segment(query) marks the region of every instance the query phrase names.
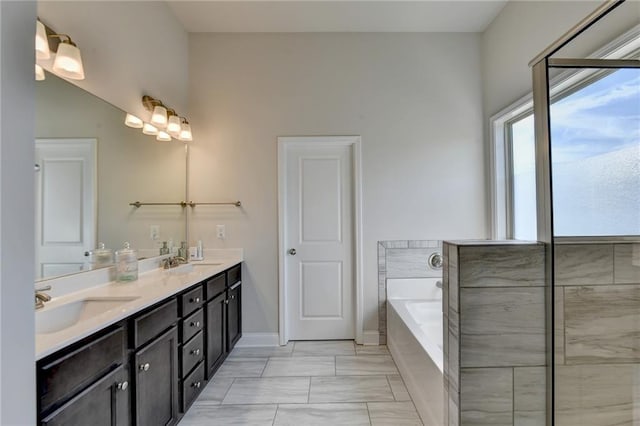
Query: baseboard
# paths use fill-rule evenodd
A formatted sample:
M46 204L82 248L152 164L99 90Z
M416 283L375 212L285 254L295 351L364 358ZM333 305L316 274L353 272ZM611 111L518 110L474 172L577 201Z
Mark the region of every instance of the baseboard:
M243 334L239 341L236 343L236 347L250 347L279 346L279 334L277 333L258 332L254 333L249 333L243 332Z
M373 330L367 331L365 330L363 334L363 345L379 345L379 333L377 330Z

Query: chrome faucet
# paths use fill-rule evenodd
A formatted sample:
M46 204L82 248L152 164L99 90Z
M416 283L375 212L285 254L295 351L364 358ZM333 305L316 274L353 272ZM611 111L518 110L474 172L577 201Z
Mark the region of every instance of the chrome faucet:
M44 287L35 289L35 307L36 309L40 309L44 307L44 303L50 301L52 297L48 295L43 292L51 290L51 286L46 286Z
M164 269L168 269L176 267L180 265L181 264L185 264L189 262L183 257L175 256L171 256L166 258L162 261L162 264Z

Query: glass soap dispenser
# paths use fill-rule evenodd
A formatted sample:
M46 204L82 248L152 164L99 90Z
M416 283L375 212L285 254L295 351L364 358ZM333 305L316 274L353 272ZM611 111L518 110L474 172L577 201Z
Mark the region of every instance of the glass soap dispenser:
M138 263L136 251L130 248L130 244L125 241L124 247L115 253L115 257L117 277L117 281L122 282L127 282L136 280L138 277Z

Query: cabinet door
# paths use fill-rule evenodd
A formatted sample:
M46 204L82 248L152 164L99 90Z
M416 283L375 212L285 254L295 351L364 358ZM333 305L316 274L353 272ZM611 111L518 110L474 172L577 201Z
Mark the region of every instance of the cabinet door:
M207 379L211 378L219 366L224 360L226 353L226 303L226 293L222 293L214 299L207 303L206 316L207 326L206 333L206 340L207 352L206 350Z
M130 392L128 371L125 366L121 366L90 386L42 421L40 425L53 426L61 425L70 426L85 426L89 424L96 426L127 426L131 424L130 409Z
M227 351L230 352L233 348L236 342L240 339L242 330L241 321L242 321L241 314L241 287L240 283L238 283L229 290L228 303L228 344Z
M136 384L135 398L136 404L136 426L152 426L171 425L176 423L178 416L178 338L177 327L173 327L139 351L134 355Z

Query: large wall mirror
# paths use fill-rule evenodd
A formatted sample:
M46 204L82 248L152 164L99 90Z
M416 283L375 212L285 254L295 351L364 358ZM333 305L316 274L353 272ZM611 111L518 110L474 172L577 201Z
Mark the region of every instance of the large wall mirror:
M87 254L101 243L115 251L128 241L142 258L158 255L163 241L172 241L177 245L186 238L186 209L178 205L144 206L137 208L129 204L136 201L164 203L177 203L186 199L186 151L183 142L158 142L154 137L145 135L138 129L127 128L124 124L125 113L118 108L64 80L47 72L45 80L36 82L36 259L35 272L38 280L92 269L95 265Z

